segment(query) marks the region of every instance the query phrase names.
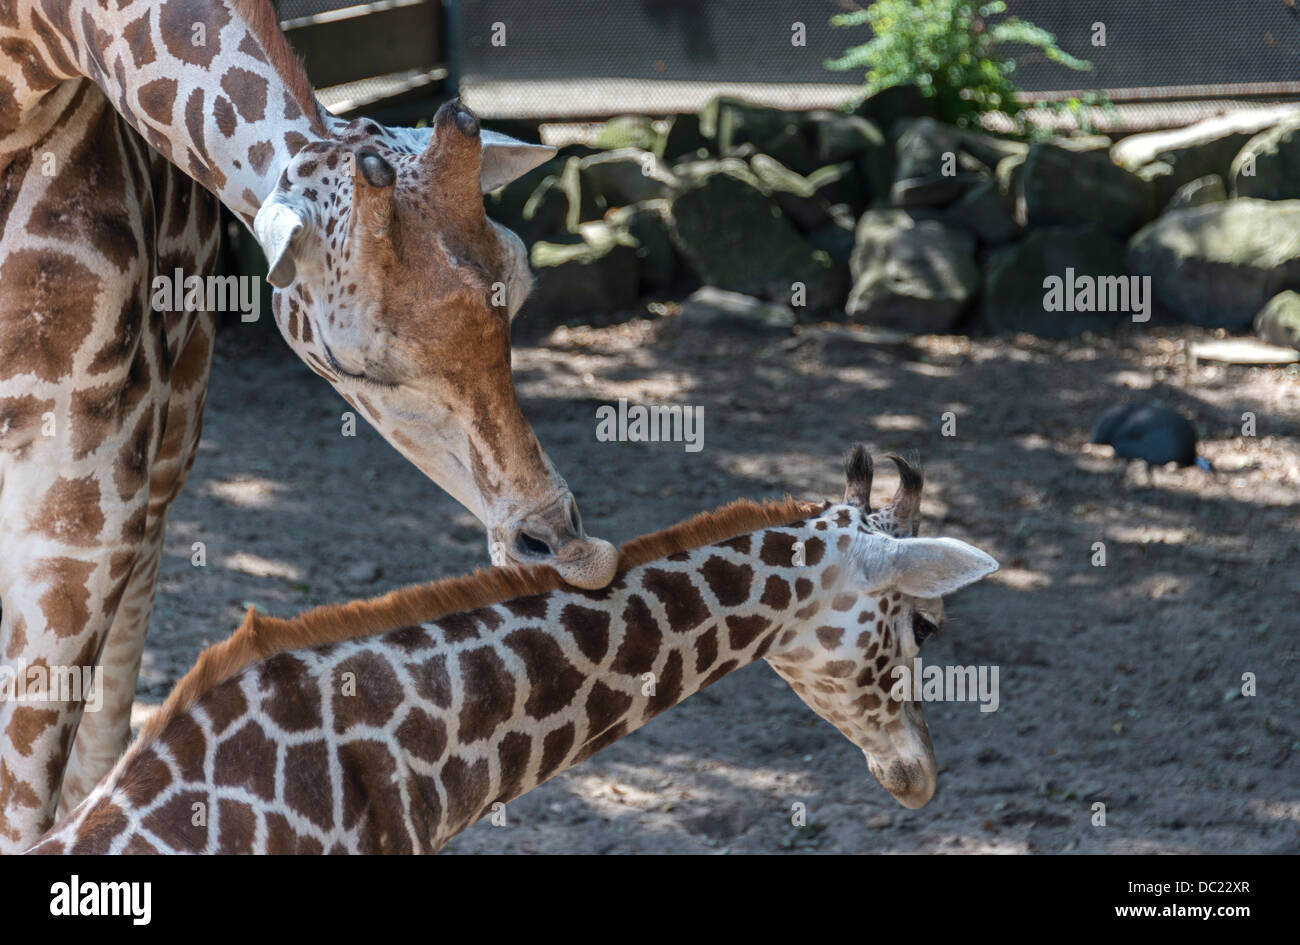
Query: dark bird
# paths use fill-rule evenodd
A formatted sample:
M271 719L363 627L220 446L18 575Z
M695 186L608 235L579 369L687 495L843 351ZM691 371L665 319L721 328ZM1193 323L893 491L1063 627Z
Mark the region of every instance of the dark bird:
M1151 468L1175 461L1180 467L1195 465L1207 471L1212 471L1209 461L1196 455L1197 435L1192 423L1176 411L1160 405L1140 404L1124 404L1108 408L1092 432L1091 443L1111 445L1117 456L1127 459L1142 459L1147 465L1149 480L1153 481Z

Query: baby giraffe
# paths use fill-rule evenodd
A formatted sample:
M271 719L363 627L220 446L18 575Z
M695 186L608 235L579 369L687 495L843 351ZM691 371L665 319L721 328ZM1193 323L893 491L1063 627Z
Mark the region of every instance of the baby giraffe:
M902 805L914 809L927 803L936 788L936 763L919 704L891 699L895 666L911 663L921 641L942 619L940 598L997 570L997 563L982 551L952 538L916 538L922 477L896 455L901 484L890 505L873 513L869 507L873 463L859 444L846 461L847 487L843 503L737 502L626 544L614 583L596 592L566 586L551 568L498 569L397 591L375 600L322 607L288 621L250 614L231 638L206 650L106 779L32 850L39 853L434 852L482 816L640 727L651 718L740 667L764 657L807 703L865 753L869 770Z

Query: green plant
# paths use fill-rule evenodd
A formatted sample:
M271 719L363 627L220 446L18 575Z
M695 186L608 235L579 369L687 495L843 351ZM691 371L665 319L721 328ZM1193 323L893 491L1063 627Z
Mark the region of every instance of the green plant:
M1089 62L1075 58L1057 46L1053 34L1012 16L990 24L989 18L1006 12L1004 1L980 3L971 0L877 0L865 9L832 17L831 24L837 27L870 26L874 35L869 42L847 49L841 56L824 64L834 70L866 69L863 98L893 86L912 83L935 102L937 118L963 127L973 123L985 112L1001 112L1013 118L1021 111L1011 77L1017 65L1001 48L1009 44L1024 44L1040 50L1049 60L1080 72L1092 68Z

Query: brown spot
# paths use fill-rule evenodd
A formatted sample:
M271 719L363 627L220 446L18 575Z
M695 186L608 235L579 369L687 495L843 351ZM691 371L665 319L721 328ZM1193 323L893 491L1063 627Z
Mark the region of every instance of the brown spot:
M259 175L263 174L274 156L274 148L270 141L260 141L249 147L248 158L251 168Z
M254 122L261 121L265 116L268 86L265 78L253 72L237 67L233 67L226 72L221 81L221 87L230 98L239 114L245 121Z
M223 738L216 748L213 766L215 783L224 786L239 786L266 800L274 799L275 792L276 744L268 738L257 724L249 722L232 734Z
M149 483L149 469L154 430L154 410L144 410L119 452L114 465L114 482L121 500L126 501L137 495Z
M214 735L222 735L232 724L246 713L248 705L237 680L231 679L217 686L204 695L198 705L207 715Z
M169 52L176 58L187 63L207 67L221 51L220 34L222 29L230 20L230 14L226 5L205 0L167 0L159 11L158 32ZM196 45L195 40L200 34L197 29L200 25L205 42Z
M676 704L682 698L683 664L681 654L677 651L671 651L667 659L664 668L656 682L655 694L650 697L646 712L647 719Z
M608 649L609 641L610 615L606 612L584 607L574 604L569 604L564 607L560 615L560 622L574 639L583 655L594 663L598 663L604 656Z
M835 650L841 645L844 632L842 628L830 626L822 626L816 629L816 637L827 650Z
M168 766L150 749L144 749L130 763L120 779L119 787L127 796L134 807L139 808L149 805L173 780Z
M805 561L807 565L814 566L821 562L826 549L826 543L820 538L814 537L809 539L805 543Z
M45 421L44 414L54 412L55 402L51 399L41 399L31 395L25 394L16 396L0 398L0 448L11 453L17 453L31 443L40 433Z
M285 750L283 795L285 803L297 813L323 828L330 828L333 820L333 799L331 784L328 747L323 739L306 743L289 745Z
M796 579L795 588L796 597L800 601L805 600L811 593L814 586L812 582L806 578L801 578Z
M782 610L789 605L791 597L791 589L789 583L776 575L771 575L766 579L764 591L759 603L776 610Z
M108 853L113 841L119 837L126 828L128 821L124 812L108 797L103 797L84 816L78 827L72 852L79 854L100 855Z
M831 565L821 574L820 583L823 589L828 590L833 587L840 577L840 569L836 565Z
M207 794L196 790L190 790L177 793L143 819L143 825L148 831L158 837L166 846L181 851L198 852L206 847L208 839L208 825L215 813L213 801ZM206 810L207 816L195 824L197 810ZM194 805L203 805L199 809Z
M842 612L846 612L852 609L857 604L858 598L857 594L844 593L836 595L833 599L831 605L833 610Z
M80 634L86 628L90 615L88 606L89 594L88 582L96 564L65 557L41 559L30 573L34 580L50 585L37 601L46 619L47 626L57 637L64 638Z
M144 14L127 24L123 29L123 33L131 53L134 65L137 69L153 62L157 56L151 37L150 11L146 10Z
M100 505L101 496L97 480L92 475L77 479L58 478L45 493L38 506L29 513L28 526L31 531L66 544L86 546L93 543L103 529L105 521Z
M205 777L204 764L206 737L194 719L184 714L174 718L163 730L158 741L168 752L179 770L180 777L185 781L194 782L202 781Z
M705 688L736 669L740 661L732 659L727 661L720 665L704 679L701 685L701 689Z
M760 615L742 618L734 616L727 617L726 622L729 632L729 641L732 651L738 651L747 648L771 623L769 619Z
M48 249L12 249L0 267L0 379L30 374L43 381L59 381L71 372L75 355L92 328L95 308L94 303L102 288L99 277L70 255Z
M586 712L588 720L587 741L600 735L624 717L633 701L631 696L611 688L598 681L593 686L586 701Z
M827 675L836 678L846 677L852 674L855 669L857 664L850 660L843 660L828 662L821 670Z
M447 668L447 661L445 655L437 654L412 668L415 681L416 691L420 698L441 708L450 708L452 701L452 692L450 678Z
M700 569L713 594L722 606L736 606L748 599L753 579L753 569L747 564L735 565L718 556L711 556Z
M213 116L216 122L218 129L222 135L228 138L233 135L238 123L234 108L229 100L221 95L217 95L214 100L213 107Z
M334 719L334 732L344 734L354 725L381 727L388 722L404 698L402 688L390 664L375 653L362 651L335 664L332 677L331 702Z
M405 812L396 775L396 762L386 745L374 740L358 740L339 745L336 751L341 771L343 824L346 829L357 828L359 852L367 854L407 854L412 852L411 839L405 824ZM449 806L457 800L453 787L448 784ZM487 762L481 758L477 763L486 775ZM450 760L443 775L452 767Z
M538 627L526 627L513 632L504 638L504 643L517 654L523 662L528 676L529 690L525 710L532 718L543 719L570 704L586 677L572 665L555 639Z
M441 719L435 719L418 707L414 707L409 713L397 729L397 738L403 748L413 756L433 765L441 759L447 748L447 741L446 727Z
M669 623L669 629L678 633L688 632L708 618L708 611L702 597L687 574L649 568L643 578L643 586L657 597L664 606Z
M640 595L632 594L629 599L622 615L625 632L611 666L611 672L638 676L652 670L662 642L662 632L644 599Z
M454 755L444 764L442 778L447 797L447 827L449 833L455 833L467 826L480 815L486 801L489 788L489 774L487 758L479 758L471 764Z
M523 792L524 780L531 757L532 740L528 735L518 732L510 732L502 739L498 746L499 791L496 801L506 803Z
M696 658L696 664L695 669L696 673L701 673L716 661L718 654L718 640L717 627L713 626L695 640Z
M538 782L540 783L550 777L560 766L566 758L574 743L575 737L575 728L573 722L569 722L559 728L548 733L543 740L543 753L539 771Z
M312 672L302 660L290 653L281 653L266 660L259 669L258 680L262 709L270 720L282 730L290 733L307 731L319 728L323 725L319 690Z
M460 714L458 739L463 743L470 743L491 736L499 724L509 719L513 711L515 696L515 683L498 654L488 646L461 653L459 660L465 698Z
M171 123L177 90L177 83L175 79L161 78L148 82L141 86L137 94L141 107L148 116L160 124L167 125Z
M252 854L256 829L257 818L251 806L245 802L222 798L218 806L218 817L220 826L218 841L221 852L225 854Z
M29 705L20 705L13 710L9 724L5 730L5 735L19 754L25 757L31 754L36 740L51 726L57 724L60 720L62 713L55 709L39 709Z
M786 532L770 531L765 533L760 551L760 560L765 564L776 567L792 567L795 557L794 544L797 539L795 535Z

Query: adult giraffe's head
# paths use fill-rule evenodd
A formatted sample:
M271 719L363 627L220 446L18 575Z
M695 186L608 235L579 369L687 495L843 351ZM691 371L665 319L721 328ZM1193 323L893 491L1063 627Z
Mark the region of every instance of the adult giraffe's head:
M812 522L813 537L805 543L806 564L814 569L799 597L810 602L794 616L805 618L784 632L765 657L803 700L865 753L870 772L904 807L919 808L929 801L937 786L937 766L920 702L895 697L898 667L911 668L922 641L942 625L942 597L997 570L999 564L983 551L953 538L916 538L923 477L900 457L889 455L900 471L900 485L891 503L874 513L869 506L873 467L867 450L858 444L846 460L847 485L843 504L828 505Z
M470 110L453 101L440 107L430 129L387 129L365 119L340 128L334 138L307 144L292 158L252 225L267 255L275 315L282 334L297 353L407 457L485 524L494 562L551 563L572 585L593 588L605 586L614 574L618 554L607 542L586 537L574 498L538 442L517 401L511 377L510 326L532 283L525 248L516 234L486 218L481 195L545 161L554 151L484 131Z

